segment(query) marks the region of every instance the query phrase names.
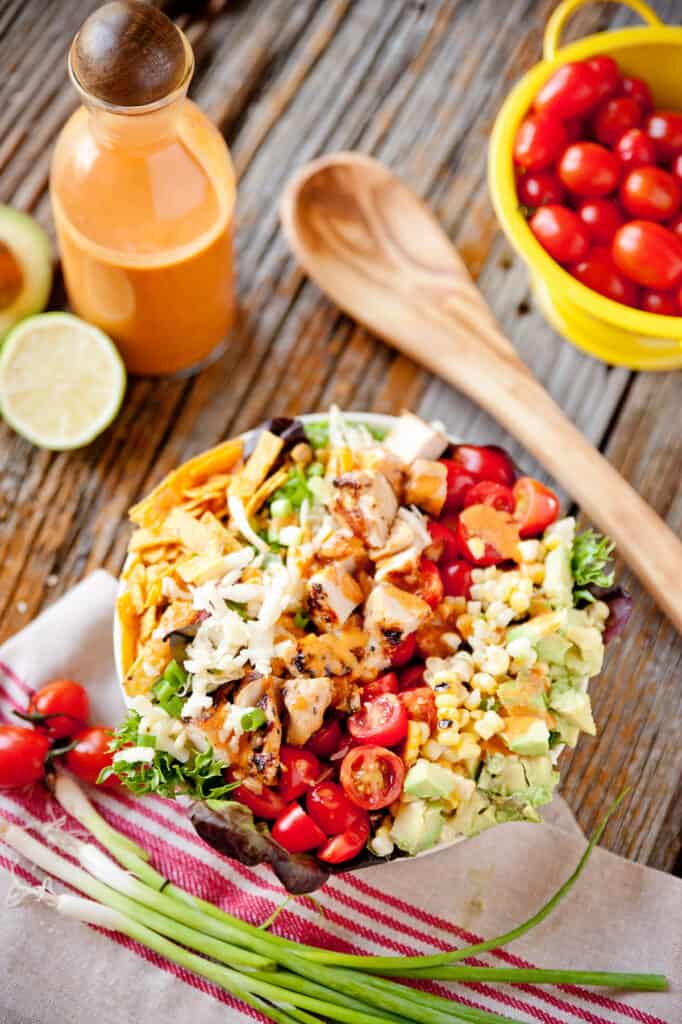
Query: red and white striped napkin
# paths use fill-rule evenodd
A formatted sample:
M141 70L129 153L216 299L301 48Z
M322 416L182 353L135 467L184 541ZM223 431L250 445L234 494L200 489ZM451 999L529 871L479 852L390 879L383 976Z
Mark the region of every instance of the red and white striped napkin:
M311 901L290 901L277 920L276 931L288 937L341 950L397 954L440 951L506 931L535 911L569 874L585 846L568 809L560 801L551 809L555 825L507 824L433 856L336 876ZM673 991L661 994L624 994L566 986L433 985L433 990L523 1021L547 1024L679 1024L682 1020L682 882L597 849L577 888L543 924L509 947L470 962L484 964L666 972ZM11 906L12 874L27 882L41 882L0 843L0 1024L143 1024L164 1021L212 1024L262 1018L200 978L172 965L125 938L56 917L52 911L33 903ZM123 708L113 666L111 625L116 583L108 574L96 572L0 649L0 719L8 720L14 707L25 707L30 692L55 676L70 676L88 685L95 719L108 725L120 720ZM220 857L195 836L179 806L158 798L140 799L97 791L92 796L106 819L149 849L158 868L177 883L256 924L266 919L286 896L269 869L251 869ZM31 827L57 816L60 810L39 786L26 793L1 792L0 815Z

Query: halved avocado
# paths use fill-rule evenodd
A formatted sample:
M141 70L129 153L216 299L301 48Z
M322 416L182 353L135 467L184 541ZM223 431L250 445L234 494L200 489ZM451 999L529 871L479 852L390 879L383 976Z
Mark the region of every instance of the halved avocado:
M0 205L0 341L19 320L44 310L49 297L52 281L52 258L50 242L46 233L35 220L28 215L4 205Z

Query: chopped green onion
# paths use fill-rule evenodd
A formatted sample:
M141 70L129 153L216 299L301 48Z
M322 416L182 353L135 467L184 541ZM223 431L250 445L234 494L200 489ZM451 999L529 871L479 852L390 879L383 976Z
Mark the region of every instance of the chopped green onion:
M288 517L292 514L293 508L291 501L288 497L281 497L272 501L270 505L270 513L272 517L276 519Z
M248 616L245 605L241 603L227 599L225 603L226 603L227 607L238 614L244 621L248 620Z
M257 707L245 712L241 718L241 727L244 732L251 732L256 730L265 724L267 720L265 713L261 708Z
M294 618L294 623L297 628L303 629L307 629L311 621L310 616L306 612L301 609L296 611Z
M325 468L323 464L319 462L312 462L307 468L306 473L308 477L319 477L324 476Z
M177 661L173 660L167 665L162 676L152 687L152 692L157 702L171 717L180 718L185 701L184 694L187 684L187 674L183 667L179 665Z

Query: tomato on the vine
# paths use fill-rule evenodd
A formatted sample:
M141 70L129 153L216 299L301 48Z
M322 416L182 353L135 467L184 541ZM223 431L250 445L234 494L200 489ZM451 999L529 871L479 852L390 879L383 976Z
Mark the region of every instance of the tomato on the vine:
M348 718L348 730L355 741L361 744L376 744L386 747L393 747L405 737L407 730L407 714L396 693L390 692L381 695L374 699L363 704L362 708Z
M67 679L56 679L36 691L31 698L26 716L36 727L54 739L62 739L82 730L87 724L89 713L89 699L86 690L77 682Z
M44 776L46 759L49 751L50 743L46 735L36 730L3 723L0 727L0 789L22 787L37 782Z
M592 241L598 245L609 245L619 227L624 223L625 219L619 207L614 201L603 198L583 200L577 208L578 216L586 228Z
M650 165L632 169L622 183L620 190L620 201L631 217L661 222L670 220L679 210L682 197L682 191L679 183L673 175L659 167Z
M639 288L619 270L613 260L610 248L605 246L595 246L588 254L586 258L569 269L574 277L588 287L614 301L631 306L637 306L639 298Z
M378 746L361 746L351 749L346 755L341 765L340 780L346 794L357 806L367 810L377 810L388 806L396 800L402 792L405 770L403 761L394 752Z
M538 209L529 222L530 227L538 241L558 263L569 264L577 262L586 256L590 246L590 238L587 229L576 213L565 206L555 204L544 206Z
M614 261L622 273L638 284L650 289L661 290L669 290L679 285L682 280L682 242L677 235L660 224L641 220L633 220L622 226L614 236L612 250Z
M609 149L594 142L577 142L568 147L562 155L558 165L558 174L563 184L573 193L582 197L593 198L605 196L616 188L621 172L619 161Z
M522 538L526 538L539 535L553 522L558 518L560 507L558 499L554 492L532 477L521 477L514 486L514 495L516 503L514 515L519 524L519 534Z
M74 737L74 746L65 754L65 764L69 771L83 781L91 784L95 784L101 772L112 763L113 753L110 749L112 738L112 730L98 726L84 729ZM100 785L106 788L117 789L121 787L121 783L114 773Z

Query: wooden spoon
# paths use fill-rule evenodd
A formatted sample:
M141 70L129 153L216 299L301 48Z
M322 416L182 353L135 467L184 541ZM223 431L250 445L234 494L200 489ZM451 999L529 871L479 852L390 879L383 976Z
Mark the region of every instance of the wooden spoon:
M682 633L682 544L670 529L565 416L517 355L470 277L457 252L427 207L380 162L358 153L338 153L316 160L302 168L286 187L279 212L287 240L306 272L341 309L482 406L522 443L572 495L591 520L616 543L618 551L677 628Z

